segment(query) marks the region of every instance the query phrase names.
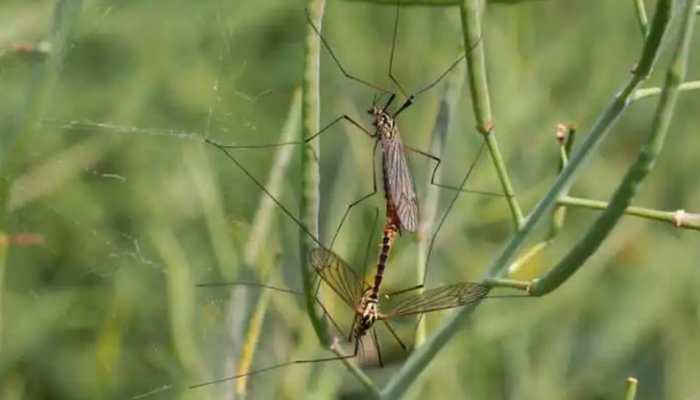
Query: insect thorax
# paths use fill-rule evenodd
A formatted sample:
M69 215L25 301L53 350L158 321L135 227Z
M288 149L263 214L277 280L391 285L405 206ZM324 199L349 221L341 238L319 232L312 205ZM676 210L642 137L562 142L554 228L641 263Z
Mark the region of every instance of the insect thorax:
M363 336L371 328L378 318L378 298L370 289L364 294L357 310L359 320L357 325L356 332L357 337Z
M382 139L392 139L396 135L395 122L394 118L387 112L376 107L373 111L374 121L373 119L373 124L376 128L377 135Z

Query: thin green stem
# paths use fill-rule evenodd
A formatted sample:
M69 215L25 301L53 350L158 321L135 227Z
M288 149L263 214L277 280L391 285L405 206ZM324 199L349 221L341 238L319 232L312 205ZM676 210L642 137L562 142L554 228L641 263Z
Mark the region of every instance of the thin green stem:
M311 136L319 131L320 100L319 90L320 80L320 38L311 25L307 24L305 40L305 59L303 81L301 140ZM313 140L303 146L301 164L302 176L301 220L313 236L319 237L319 220L320 202L319 198L320 174L318 161L320 157L320 140ZM317 244L306 235L302 235L300 242L300 252L302 259L301 270L304 292L306 296L306 308L314 329L322 345L329 346L333 343L322 315L316 307L315 289L312 269L306 264L306 258L310 251ZM325 0L307 0L307 10L314 25L321 31ZM375 393L379 391L366 374L347 359L346 365L351 373L367 388L370 393Z
M637 391L638 381L637 379L633 377L628 377L627 381L624 399L627 400L635 400L636 395Z
M564 258L556 266L540 279L534 281L530 291L532 295L544 295L557 288L579 269L607 237L622 216L639 189L643 181L652 169L663 147L679 93L679 86L686 76L687 63L694 22L694 13L697 0L686 0L681 27L672 56L672 60L666 74L666 78L649 137L641 149L637 159L630 167L615 192L609 205L584 236Z
M241 355L235 375L243 375L250 372L250 368L252 364L262 330L262 328L272 292L271 290L263 290L258 299L254 310L249 322L244 343L242 348ZM247 394L247 376L243 376L235 381L234 387L235 389L234 397L245 397ZM267 266L266 270L270 270ZM279 264L277 261L275 265ZM267 282L266 278L264 281Z
M691 214L687 213L683 210L671 211L665 211L633 206L629 206L624 210L624 214L649 219L670 223L677 227L695 230L700 230L700 218L694 218L696 214ZM609 203L597 200L568 196L564 196L558 200L558 204L569 206L601 210L605 210L609 208Z
M319 91L320 51L320 39L311 25L307 23L304 45L304 61L301 140L319 131L320 99ZM301 220L312 235L319 237L319 195L320 175L318 162L320 154L320 140L314 140L302 146L301 169L302 167L301 198ZM307 235L301 235L300 239L301 271L307 311L317 336L324 346L329 346L331 342L327 327L320 312L317 310L314 298L313 272L307 265L306 258L315 244ZM324 10L325 0L307 0L307 10L315 26L321 29Z
M484 46L481 24L481 1L465 0L461 3L460 10L461 21L463 32L464 46L467 50L466 57L468 68L468 77L473 110L477 123L477 129L485 136L487 147L498 176L510 210L515 228L519 229L524 221L524 217L516 197L501 153L498 145L494 128L491 108L490 93L487 79Z
M645 6L644 0L633 0L637 17L642 35L645 38L648 33L648 24L649 24Z
M512 276L518 273L518 271L546 249L550 245L553 243L555 238L561 230L565 222L567 209L564 205L556 205L551 213L549 233L545 239L533 245L508 266L507 276ZM559 143L560 156L560 160L558 168L558 173L567 165L575 137L575 127L572 125L558 124L556 130L556 136ZM562 193L563 196L568 195L568 186Z
M650 72L658 55L659 49L671 15L672 0L660 0L657 4L656 12L637 67L632 77L614 97L596 122L579 149L572 156L569 162L547 193L527 219L521 229L515 233L491 266L488 278L497 278L504 274L509 262L541 217L552 208L563 190L569 186L575 174L605 136L611 126L626 108L628 98ZM442 327L411 355L398 373L394 375L382 392L382 399L396 399L403 395L420 373L464 323L474 310L476 305L472 305L456 311Z
M616 94L595 123L579 148L571 156L568 163L547 192L527 218L525 223L520 230L516 232L492 264L489 270L489 276L496 277L503 275L511 259L542 217L553 207L558 199L567 189L580 169L606 136L612 126L629 104L629 98L635 90L649 74L658 55L661 42L671 16L671 0L663 0L658 3L657 10L644 46L639 63L632 76Z
M499 287L504 288L508 288L517 289L525 291L529 291L529 289L531 282L527 281L523 281L511 279L497 278L488 278L484 280L485 284L492 288L497 288Z
M508 267L506 276L512 276L516 274L526 265L538 255L544 251L553 241L551 232L550 235L545 239L533 245L526 250L514 261ZM557 211L556 207L553 214Z
M653 87L651 88L644 88L636 90L630 101L636 101L660 95L663 88L657 87ZM682 83L679 87L679 91L687 91L700 90L700 80L690 81Z

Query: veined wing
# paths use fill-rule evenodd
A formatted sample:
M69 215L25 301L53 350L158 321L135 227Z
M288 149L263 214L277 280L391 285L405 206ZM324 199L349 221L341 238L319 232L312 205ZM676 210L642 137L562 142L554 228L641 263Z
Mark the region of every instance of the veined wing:
M380 301L381 312L380 319L386 319L435 311L463 306L480 302L488 293L489 289L487 286L473 282L463 282L427 290L421 293L409 292L396 295L385 300Z
M389 199L394 207L402 229L408 232L416 232L418 225L419 213L416 193L414 187L413 178L408 167L407 161L405 157L403 145L398 136L394 136L392 139L382 139L383 160L385 183L385 190L387 191Z
M369 287L364 281L348 264L337 255L329 250L318 247L311 250L309 254L309 263L324 282L330 286L334 292L336 292L346 304L354 310L358 302L365 290Z

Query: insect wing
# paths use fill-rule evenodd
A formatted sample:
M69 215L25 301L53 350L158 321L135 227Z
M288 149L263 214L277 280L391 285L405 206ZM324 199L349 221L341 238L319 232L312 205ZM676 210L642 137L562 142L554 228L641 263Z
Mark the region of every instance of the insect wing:
M382 313L381 318L386 319L435 311L463 306L480 302L488 293L489 289L487 286L478 283L470 282L464 282L426 290L422 293L406 292L389 298L381 302Z
M404 152L403 145L396 136L395 138L383 140L382 146L384 155L384 165L385 187L388 192L389 198L393 205L400 222L402 229L408 232L416 232L418 225L418 217L419 213L417 199L412 176L408 167Z
M342 299L349 306L354 309L356 304L368 286L349 265L336 254L323 248L318 247L311 250L309 254L309 263L324 282L330 286Z

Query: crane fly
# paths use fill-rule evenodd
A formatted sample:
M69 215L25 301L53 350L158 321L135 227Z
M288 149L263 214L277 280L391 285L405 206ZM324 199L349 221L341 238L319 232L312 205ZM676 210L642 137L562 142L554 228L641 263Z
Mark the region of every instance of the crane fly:
M348 335L340 334L355 342L352 353L335 357L295 360L245 373L194 385L193 388L224 382L296 364L312 363L351 359L357 357L361 348L362 340L371 332L370 336L375 345L380 365L382 365L381 352L374 325L377 321L381 321L403 349L408 349L389 323L390 319L464 306L477 305L482 299L486 298L490 288L483 284L472 282L462 282L423 291L419 293L420 285L397 292L380 294L380 286L390 247L398 232L398 221L391 202L387 202L387 216L379 258L373 284L368 283L364 278L364 273L358 274L340 257L325 247L319 239L236 158L228 148L216 142L209 140L207 142L217 148L231 161L268 197L276 204L285 215L299 227L301 231L318 245L307 254L309 264L320 280L331 288L353 313L354 317ZM314 295L314 300L321 308L338 332L343 332L318 297ZM300 292L253 284L257 286L299 295L306 295ZM244 284L218 283L197 286L215 286L248 285ZM463 186L477 162L473 162L463 179ZM333 237L337 236L342 227L344 220L342 220ZM490 297L524 297L516 295L489 296Z
M218 145L227 149L258 149L289 145L302 145L316 139L340 122L345 121L375 141L373 156L378 145L382 150L382 176L387 208L387 217L394 220L392 230L399 234L403 232L415 232L418 227L420 216L415 187L405 154L407 150L428 158L436 163L432 171L430 183L441 188L490 196L504 197L499 193L468 189L435 182L437 171L442 161L439 157L403 144L396 119L399 115L413 104L417 96L433 88L441 81L461 62L465 59L465 54L461 55L438 76L412 94L408 94L393 73L393 68L399 21L400 1L396 1L396 10L393 27L392 44L389 57L388 75L405 100L393 113L389 108L398 95L390 90L349 73L343 65L328 41L314 23L307 9L306 12L307 23L315 32L336 66L345 77L377 92L368 113L372 119L372 128L367 128L355 119L346 114L339 116L310 136L300 141L293 141L271 144L249 145ZM341 224L346 219L352 208L378 193L374 161L372 167L372 191L351 202L341 218ZM388 94L388 101L383 106L377 104L378 98Z
M524 297L519 295L488 296L490 289L487 285L474 282L460 282L426 290L419 293L415 291L423 285L392 293L386 293L381 296L376 295L374 287L357 274L340 256L325 248L318 247L311 250L308 256L308 263L324 284L328 285L331 289L354 314L353 322L346 339L353 344L353 353L332 357L294 360L248 372L190 386L191 389L229 381L292 365L344 360L354 358L359 355L364 338L370 334L376 347L379 364L383 366L377 332L374 325L378 321L382 322L403 349L408 349L390 323L392 319L466 306L477 306L484 298L507 297ZM301 295L304 293L258 284L251 285ZM250 285L246 283L218 283L214 284L202 284L197 286L217 286ZM325 314L331 316L316 296L315 301L321 306ZM330 318L338 332L342 332L338 324Z

